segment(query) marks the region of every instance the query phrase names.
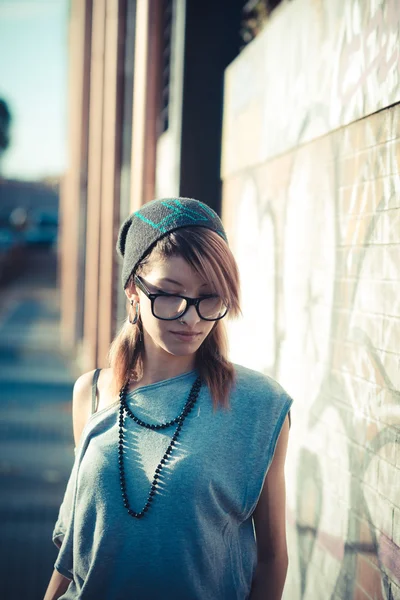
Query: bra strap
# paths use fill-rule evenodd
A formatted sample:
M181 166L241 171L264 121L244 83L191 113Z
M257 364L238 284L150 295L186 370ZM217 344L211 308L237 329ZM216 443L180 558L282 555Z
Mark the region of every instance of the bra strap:
M101 369L96 369L94 372L92 386L92 410L91 414L94 414L96 411L97 388L97 384L99 376Z

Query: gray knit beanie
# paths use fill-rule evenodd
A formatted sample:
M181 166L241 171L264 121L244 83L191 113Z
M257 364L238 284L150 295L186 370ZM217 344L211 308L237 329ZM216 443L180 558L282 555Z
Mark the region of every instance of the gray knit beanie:
M207 205L197 200L188 198L168 198L148 202L125 220L120 229L117 244L117 252L123 260L122 273L122 283L124 290L131 274L136 268L138 264L157 241L167 234L179 228L196 226L204 227L216 232L227 242L227 237L219 216Z

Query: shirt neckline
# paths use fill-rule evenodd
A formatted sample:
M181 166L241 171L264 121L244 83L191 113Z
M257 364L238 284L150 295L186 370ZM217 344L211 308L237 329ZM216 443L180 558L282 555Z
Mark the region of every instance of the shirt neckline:
M184 373L173 377L161 380L157 382L140 386L127 393L125 396L131 398L135 396L135 394L149 389L153 389L165 386L178 381L184 379L188 378L192 376L196 373L195 369Z
M153 389L164 386L171 383L187 378L196 374L196 370L194 369L190 371L174 377L150 384L145 385L133 390L126 395L127 398L133 398L135 394L148 389ZM83 434L88 430L89 425L96 421L98 416L104 414L112 409L113 410L119 407L120 403L119 399L109 405L98 411L92 413L86 423L82 433L81 440L75 450L80 447L83 438Z

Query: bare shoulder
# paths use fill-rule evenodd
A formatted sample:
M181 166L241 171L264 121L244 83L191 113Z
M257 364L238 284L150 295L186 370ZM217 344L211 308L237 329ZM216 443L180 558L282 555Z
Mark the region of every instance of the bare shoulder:
M83 393L87 392L91 387L93 379L94 370L88 372L81 375L76 381L74 385L74 400L79 399Z
M73 428L75 444L77 446L79 442L82 432L91 414L91 391L94 371L90 371L80 376L76 381L73 389L72 410Z
M78 445L82 432L92 413L92 388L94 369L80 376L76 381L74 386L72 407L73 425L75 444ZM96 412L106 408L117 399L111 395L112 373L112 369L108 368L103 368L100 372L97 384L97 394L96 392L97 401Z
M97 389L98 396L97 411L105 409L117 399L112 393L113 373L112 368L103 368L101 370L98 382Z

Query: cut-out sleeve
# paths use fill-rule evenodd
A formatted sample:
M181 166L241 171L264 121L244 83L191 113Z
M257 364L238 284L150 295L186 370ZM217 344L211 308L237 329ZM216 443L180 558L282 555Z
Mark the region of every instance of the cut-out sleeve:
M252 465L252 471L254 475L249 482L247 489L247 501L250 515L254 510L263 488L264 482L273 458L279 436L287 416L291 421L290 410L292 406L293 400L279 384L274 380L268 377L269 387L267 393L260 393L260 400L258 404L258 413L254 423L252 439L249 445L250 464Z

